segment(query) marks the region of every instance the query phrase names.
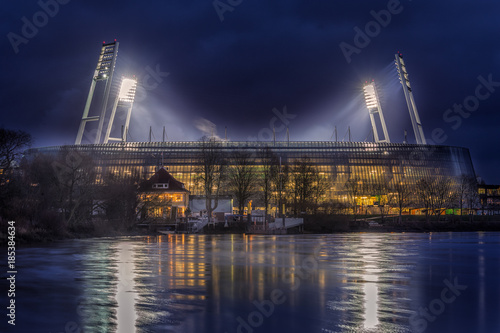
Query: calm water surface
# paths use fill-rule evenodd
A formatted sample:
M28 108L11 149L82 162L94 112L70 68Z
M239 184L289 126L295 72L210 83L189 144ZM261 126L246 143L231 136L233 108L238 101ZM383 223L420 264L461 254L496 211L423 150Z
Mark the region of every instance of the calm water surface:
M500 233L475 233L293 235L287 236L215 235L181 235L65 241L45 247L19 248L17 253L16 327L9 326L4 313L0 332L240 332L500 332ZM6 291L0 297L4 310L7 303Z

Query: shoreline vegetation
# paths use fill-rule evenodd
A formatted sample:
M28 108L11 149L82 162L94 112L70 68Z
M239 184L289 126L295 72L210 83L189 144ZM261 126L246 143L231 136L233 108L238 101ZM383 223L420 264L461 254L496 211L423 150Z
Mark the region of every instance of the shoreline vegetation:
M335 177L328 177L318 163L305 153L286 162L268 146L264 147L253 154L243 153L223 155L220 143L212 137L202 137L196 147L200 148L199 161L191 167L192 182L189 187L206 202L202 214L212 218L221 198L231 199L240 217L259 208L264 208L262 216L277 215L304 219L304 224L287 230L288 234L304 233L324 234L342 232L423 232L446 231L500 231L500 215L445 215L455 213L499 212L480 197L476 178L469 174L429 176L427 172L407 178L381 167L371 168L371 175L365 172L352 172L346 167L335 173ZM52 153L24 154L24 150L32 145L32 138L28 133L0 128L0 245L13 238L17 244L47 243L64 239L142 235L156 235L161 228L159 224L145 224L153 220L174 221L179 217L185 218L191 214L187 199L182 205L150 182L153 177L145 170L146 164L137 168L119 171L100 165L102 156L83 152L70 146L62 146ZM211 225L202 231L207 234L226 233L242 234L249 231L249 215L237 223ZM187 224L176 226L176 230L188 230ZM137 226L138 221L147 225L142 229ZM161 183L161 189L168 188L168 183ZM280 235L285 230L275 229ZM262 231L260 226L253 232Z
M496 215L474 216L474 220L470 222L470 216L459 216L453 215L445 216L439 221L427 221L424 216L414 215L405 215L400 223L398 216L385 216L383 220L380 216L357 216L356 221L352 215L305 215L304 220L304 230L301 234L326 234L359 232L374 233L435 232L465 232L500 231L500 217ZM28 223L20 223L16 221L16 232L15 239L17 244L28 245L43 243L49 243L61 240L80 239L102 237L142 236L161 235L153 225L149 228L140 228L136 226L126 227L118 221L97 220L86 225L75 227L70 227L57 223L47 223L43 226L39 224L31 228ZM224 234L228 233L241 234L245 232L243 228L218 228L205 230L204 234ZM6 245L8 241L7 226L7 221L1 220L0 245ZM291 229L288 234L299 234L298 230Z
M304 225L304 233L323 233L354 232L396 232L466 232L489 231L500 231L500 216L494 215L475 216L473 221L470 220L470 216L448 215L440 218L442 220L429 220L421 215L403 215L400 223L398 216L387 216L383 219L380 217L363 216L359 217L354 221L350 215L345 216L309 216L305 218Z

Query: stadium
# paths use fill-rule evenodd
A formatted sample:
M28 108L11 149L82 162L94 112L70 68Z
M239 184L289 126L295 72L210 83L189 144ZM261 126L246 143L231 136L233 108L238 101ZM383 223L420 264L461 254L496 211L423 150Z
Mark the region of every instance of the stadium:
M373 142L305 141L255 141L251 142L233 141L209 138L224 163L230 166L234 161L234 156L247 154L253 171L261 178L265 152L273 154L281 174L286 167L292 174L295 166L306 159L315 171L325 188L321 195L321 201L347 202L348 198L348 182L353 181L360 185L355 197L357 205L368 206L377 205L381 199L380 184L388 191L401 183L413 188L422 179L432 182L446 178L457 184L461 176L475 179L475 174L468 148L427 144L415 103L402 55L396 54L396 64L412 121L416 144L390 142L374 81L364 86L365 99L372 126ZM115 98L109 117L107 104L119 42L103 44L75 144L31 149L25 153L28 158L41 154L55 156L69 150L82 155L91 156L95 164L96 184L101 183L106 175L111 174L122 178L134 175L144 179L150 179L160 167L164 167L174 178L183 183L192 196L203 196L204 192L197 182L200 166L203 162L203 148L207 141L174 142L127 142L127 134L137 81L133 78L123 78L120 91ZM100 84L104 91L104 102L99 115L89 116L94 93ZM111 137L119 127L114 120L118 108L124 108L127 115L121 127L121 136ZM82 138L87 137L85 130L88 123L95 121L99 124L93 132L94 143L82 144ZM227 189L222 188L221 195L229 195Z

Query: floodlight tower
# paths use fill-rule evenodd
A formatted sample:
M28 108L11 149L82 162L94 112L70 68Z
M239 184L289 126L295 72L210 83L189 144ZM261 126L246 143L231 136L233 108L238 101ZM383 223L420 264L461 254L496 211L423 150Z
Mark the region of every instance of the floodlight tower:
M129 126L132 108L135 96L137 84L137 80L134 78L130 78L122 77L121 87L118 95L115 100L111 113L110 120L109 120L103 144L104 143L108 143L108 141L120 141L127 142L127 134ZM111 130L113 125L116 112L118 107L126 107L127 109L126 119L121 138L116 138L110 137Z
M366 104L369 113L373 131L375 142L383 142L390 143L390 139L387 130L382 110L378 96L378 95L374 80L370 83L368 83L363 87ZM379 117L383 133L383 140L379 136L375 116L378 115Z
M115 40L114 42L108 43L103 42L97 66L94 72L90 89L85 106L75 144L81 144L83 135L87 122L95 121L99 121L95 140L95 144L100 143L101 135L111 86L118 50L119 43ZM89 116L89 112L97 82L106 81L100 114L97 116Z
M416 105L414 99L411 86L410 84L409 77L402 54L398 52L395 56L395 62L399 75L400 81L403 87L403 90L408 107L413 128L417 144L427 144L426 141Z

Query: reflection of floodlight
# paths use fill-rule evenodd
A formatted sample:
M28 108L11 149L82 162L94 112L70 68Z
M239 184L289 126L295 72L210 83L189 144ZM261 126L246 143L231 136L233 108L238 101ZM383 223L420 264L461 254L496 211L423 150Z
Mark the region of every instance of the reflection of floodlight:
M371 83L367 83L363 88L365 99L366 105L369 112L375 142L385 142L390 143L390 141L386 127L380 103L375 85L375 81ZM384 137L383 139L379 138L375 116L378 114Z

